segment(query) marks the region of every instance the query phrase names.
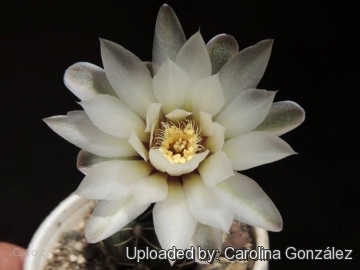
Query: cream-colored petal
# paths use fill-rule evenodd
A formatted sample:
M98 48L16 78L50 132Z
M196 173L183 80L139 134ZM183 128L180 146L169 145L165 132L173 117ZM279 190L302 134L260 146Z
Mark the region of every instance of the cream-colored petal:
M234 214L232 207L231 201L226 197L215 187L211 188L205 185L199 174L191 173L182 176L183 184L187 201L191 212L198 222L209 226L214 227L225 232L228 232L233 220Z
M101 39L101 54L104 67L108 80L109 78L110 83L119 97L124 103L143 119L145 120L148 103L153 103L155 100L152 90L152 79L149 71L144 63L136 56L121 46L111 41Z
M270 91L254 89L248 89L243 92L237 96L234 100L229 103L225 108L217 117L215 121L219 123L226 128L225 137L226 139L237 136L239 134L251 131L257 127L265 118L269 111L276 93L275 91Z
M183 120L187 117L193 113L189 112L188 112L184 110L180 109L175 109L166 115L166 119L167 118L172 121L176 122L179 121L179 122Z
M99 128L94 125L84 111L73 111L64 116L56 116L44 119L44 121L52 130L65 139L76 146L99 156L112 158L113 157L118 157L137 156L136 152L126 140L115 137L103 132Z
M100 129L105 132L111 135L121 138L129 138L131 130L134 130L143 142L148 142L149 136L145 131L145 124L142 119L131 110L119 99L109 95L97 95L97 96L79 103L84 109L87 114L90 118L93 123Z
M195 157L188 161L183 164L173 164L161 153L159 149L152 148L149 152L150 161L153 166L158 170L162 172L166 172L170 175L175 176L179 176L194 171L199 165L199 163L205 159L209 152L207 149L205 152L203 152L195 155Z
M242 174L236 173L236 175L217 185L218 188L224 192L223 196L230 197L233 201L233 208L235 212L234 219L250 225L272 231L280 231L282 228L282 219L276 207L270 199L256 182Z
M104 239L109 237L121 229L134 219L144 212L151 204L138 205L132 197L129 197L125 199L120 201L100 201L95 208L93 213L87 223L85 230L85 236L88 243L96 243Z
M211 39L206 45L208 51L212 66L212 74L218 73L225 63L238 53L239 47L237 42L233 36L225 34L220 34Z
M187 248L194 233L197 222L191 213L184 193L183 187L180 183L180 179L176 178L170 178L168 181L168 195L166 199L160 202L157 202L153 210L153 216L155 231L162 248L167 250L172 248L174 246L178 249L185 249Z
M205 112L200 112L199 115L200 115L199 120L199 124L201 131L201 135L204 136L212 136L214 133L214 128L213 124L212 117L211 115Z
M148 69L150 73L151 77L155 76L154 75L153 69L153 65L152 62L148 61L144 61L144 63Z
M255 130L258 131L265 131L275 135L280 136L292 130L300 125L305 119L305 113L304 109L294 102L290 101L283 101L281 102L277 102L273 103L268 114L264 120Z
M128 141L129 143L146 162L149 160L149 155L148 151L140 140L136 133L132 130L130 133L130 135Z
M98 94L107 94L117 96L114 90L111 86L106 76L105 71L101 68L97 66L90 63L82 62L71 65L65 72L64 77L64 83L69 90L76 96L81 100L89 99Z
M163 104L162 109L165 115L169 113L175 109L178 109L182 107L188 89L189 77L185 72L173 62L168 58L162 65L154 77L153 82L153 89L155 97L158 102Z
M273 40L263 40L255 45L244 49L226 63L219 72L219 79L224 92L225 104L229 103L244 90L252 88L256 88L264 73L269 60L273 42Z
M102 157L91 153L84 150L80 150L77 157L77 167L80 171L86 175L91 168L99 164L100 163L112 160L141 160L140 156L119 157L106 158L108 157Z
M225 103L223 92L217 74L206 78L196 83L191 89L192 93L192 111L195 113L201 111L214 115L220 111L223 107Z
M233 169L239 171L244 170L261 165L276 161L291 155L296 154L290 146L284 141L275 135L266 132L256 131L237 136L226 141L223 147L223 150L229 158L233 166Z
M160 115L161 113L161 108L162 104L158 103L150 103L148 107L146 117L146 127L145 132L151 132L151 129L155 122L157 122L157 126L154 128L158 128Z
M166 173L158 172L151 175L135 183L130 186L133 196L139 205L144 204L152 203L162 201L167 197L168 193L168 187L167 180L168 176Z
M129 185L134 182L142 179L148 176L153 168L148 164L143 161L132 161L110 160L112 161L103 162L92 168L74 193L80 196L91 199L102 200L121 200L131 195Z
M176 56L186 40L185 36L179 21L176 15L170 6L164 3L160 9L157 18L156 22L152 54L153 58L153 68L155 75L162 64L168 58L175 62Z
M210 150L210 152L215 153L221 150L223 146L225 138L225 128L219 124L215 122L213 122L213 127L214 133L213 135L208 137L203 145L205 148L206 149Z
M231 162L227 156L223 151L220 151L207 158L199 165L198 170L200 175L204 182L208 187L212 187L234 175L233 167Z
M203 39L199 31L193 35L190 39L186 41L184 45L180 50L176 57L176 64L188 74L190 79L190 83L192 84L211 75L211 64L209 56Z

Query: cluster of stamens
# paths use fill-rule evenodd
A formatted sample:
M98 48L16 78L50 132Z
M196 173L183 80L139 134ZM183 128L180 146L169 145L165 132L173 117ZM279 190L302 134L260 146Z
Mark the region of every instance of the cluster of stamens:
M175 124L171 122L161 122L161 129L158 129L155 133L154 143L154 147L160 150L163 154L171 163L176 164L182 164L192 159L196 154L205 151L204 147L199 143L202 141L202 137L200 135L200 130L194 121L187 119L179 123Z

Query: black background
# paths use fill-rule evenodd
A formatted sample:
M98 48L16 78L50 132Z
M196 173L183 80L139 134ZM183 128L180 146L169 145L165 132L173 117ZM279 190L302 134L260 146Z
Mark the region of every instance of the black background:
M359 29L355 25L358 14L354 1L314 1L307 3L303 1L175 1L168 1L181 21L187 39L200 28L206 42L219 33L231 34L236 38L241 49L268 38L275 38L272 55L266 72L258 87L270 90L279 90L275 101L292 100L300 104L306 111L306 120L301 126L283 137L299 155L243 172L257 181L277 206L284 220L284 230L279 233L270 233L271 248L283 251L291 245L298 249L323 249L333 246L339 249L354 249L353 261L271 261L270 269L325 269L353 267L359 258L357 251L359 237L356 231L359 214L358 192L356 188L359 177L359 97ZM34 2L2 2L0 10L0 58L1 129L0 240L7 241L26 246L40 223L57 204L75 190L83 177L75 165L78 149L51 131L40 119L51 116L62 115L71 110L81 109L76 98L62 83L64 71L75 62L86 61L102 66L98 36L120 44L137 55L143 60L150 60L155 22L159 8L164 1L81 1L69 2L60 1Z

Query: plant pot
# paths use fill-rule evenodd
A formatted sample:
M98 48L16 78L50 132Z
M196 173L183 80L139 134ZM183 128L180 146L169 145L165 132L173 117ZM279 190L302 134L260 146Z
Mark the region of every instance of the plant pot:
M76 195L71 195L59 204L43 222L35 233L28 247L27 257L25 261L24 270L42 270L46 264L48 257L54 249L62 233L75 229L78 225L85 217L94 206L94 202ZM268 234L265 230L254 227L253 228L252 233L253 233L256 246L261 246L268 250L269 246ZM254 262L252 270L268 270L268 261L259 261Z

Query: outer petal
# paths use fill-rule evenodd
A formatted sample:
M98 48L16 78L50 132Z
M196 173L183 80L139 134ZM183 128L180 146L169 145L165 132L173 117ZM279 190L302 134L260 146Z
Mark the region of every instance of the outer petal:
M199 163L205 159L209 152L208 150L202 153L198 154L192 159L188 161L183 164L173 164L157 149L152 148L149 152L150 161L153 166L157 169L162 172L166 172L170 175L174 176L178 176L194 171L199 165Z
M148 151L140 140L136 133L132 130L130 133L128 141L131 146L137 151L139 155L143 158L145 162L147 162L149 158L149 154Z
M239 134L251 131L257 127L264 119L268 113L272 104L276 92L272 91L260 90L254 89L250 89L245 91L240 94L231 102L228 105L218 116L215 121L226 127L225 137L230 138L239 135Z
M145 211L151 204L137 205L135 200L131 197L128 198L120 201L100 201L96 207L88 222L86 227L85 232L86 239L88 243L95 243L100 241L110 236L118 231L125 226L134 219Z
M165 249L171 249L174 245L178 249L185 249L187 248L194 233L197 222L190 212L183 188L178 179L169 179L168 184L169 186L167 198L163 201L156 203L153 211L153 215L155 231L157 235L162 248Z
M118 157L108 158L99 156L91 153L84 150L82 150L78 153L77 160L77 168L86 175L90 169L100 163L112 160L141 160L141 156L123 157Z
M233 208L235 212L235 219L242 222L271 231L280 231L282 228L282 220L280 215L274 204L256 182L242 174L236 173L236 175L221 183L217 187L223 191L225 196L229 196L233 201Z
M223 150L229 158L233 166L233 169L239 171L248 169L257 166L279 160L293 154L296 154L287 143L275 135L270 134L266 132L255 131L227 140L224 145Z
M206 149L210 150L210 152L215 153L221 150L223 146L225 139L225 128L219 124L215 122L213 122L213 127L214 133L212 136L208 137L204 144L203 145L205 148Z
M74 64L67 69L64 76L64 82L67 88L76 96L81 100L89 99L98 94L107 94L117 96L114 90L111 86L106 76L105 71L101 68L97 66L90 63L82 62L78 63Z
M207 158L199 165L198 169L201 176L204 182L208 187L212 187L234 175L234 173L231 161L229 159L223 151L220 151Z
M73 111L64 116L56 116L44 119L43 120L49 127L59 135L78 147L97 155L105 157L120 157L135 156L138 154L125 139L121 139L110 135L103 132L94 125L84 111Z
M91 199L104 200L121 200L131 195L129 184L147 177L150 173L152 169L151 165L148 164L143 161L127 161L113 160L101 163L91 169L78 188L74 193L80 196Z
M206 45L208 51L212 66L212 74L217 74L223 65L235 55L236 55L239 49L238 43L233 36L225 34L220 34L211 39Z
M152 79L149 71L144 63L136 56L118 44L105 40L101 40L101 54L106 74L113 88L122 101L141 117L145 119L148 103L156 102L155 101L152 90Z
M305 111L299 105L294 102L290 101L284 101L280 102L276 102L272 105L270 110L267 116L264 120L255 130L268 132L278 136L282 135L292 130L298 126L304 121L305 117Z
M148 134L144 133L145 125L141 118L128 108L122 101L117 98L107 95L97 95L91 99L80 102L80 104L84 109L91 120L95 125L103 131L111 135L121 138L128 138L132 129L135 131L143 142L148 142Z
M164 4L160 9L156 22L154 39L152 55L153 55L153 65L154 73L155 75L162 64L168 58L175 61L176 56L186 40L185 36L179 21L176 15L170 6Z
M180 109L182 106L187 92L189 80L189 76L171 60L167 59L162 65L153 80L153 88L154 94L158 102L163 104L162 109L165 115L169 113L175 109Z
M157 124L155 128L158 128L161 109L162 104L158 103L153 103L149 104L146 117L146 127L145 132L151 132L151 129L155 122Z
M225 103L227 104L241 92L250 88L256 88L264 73L269 60L273 42L273 40L263 40L255 45L247 48L241 51L224 65L219 72L219 76L220 82L223 88L225 99Z
M168 192L168 188L167 179L168 175L165 173L158 172L151 175L131 185L131 189L133 196L139 205L144 204L152 203L162 201L167 198Z
M222 234L221 230L199 223L197 223L197 224L193 238L191 239L190 246L193 246L195 249L195 261L199 263L213 263L210 261L202 261L198 259L199 255L197 253L199 247L203 250L210 250L211 253L213 250L221 252L222 248Z
M182 176L183 184L187 201L191 212L194 217L201 223L209 226L214 227L225 232L228 232L233 220L234 214L232 207L232 202L225 196L215 187L211 188L205 185L203 181L199 175L194 173L190 173Z

